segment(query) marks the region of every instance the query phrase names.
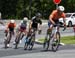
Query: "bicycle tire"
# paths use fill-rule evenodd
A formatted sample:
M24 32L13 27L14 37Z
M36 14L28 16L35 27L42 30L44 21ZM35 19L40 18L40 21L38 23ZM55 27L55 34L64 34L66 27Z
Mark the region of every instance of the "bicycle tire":
M24 50L27 50L29 42L29 37L26 37L24 46ZM28 40L28 41L27 42L27 40Z
M5 50L7 47L7 40L4 41L5 46Z
M60 42L60 33L58 32L56 32L56 38L58 39L56 45L52 45L52 51L56 52L58 50ZM53 41L54 43L54 38Z
M24 50L27 50L28 46L28 44L26 42L24 45Z
M31 38L29 46L29 50L32 50L35 42L35 35L31 36L30 40Z
M46 50L50 49L49 48L50 39L50 35L48 34L44 41L43 48Z
M7 34L7 40L6 38L4 42L5 46L5 49L8 48L7 45L9 40L9 36L8 35L10 34Z
M20 39L20 35L22 34L19 34L17 38L15 40L16 44L15 45L15 49L19 48L18 47L18 46Z

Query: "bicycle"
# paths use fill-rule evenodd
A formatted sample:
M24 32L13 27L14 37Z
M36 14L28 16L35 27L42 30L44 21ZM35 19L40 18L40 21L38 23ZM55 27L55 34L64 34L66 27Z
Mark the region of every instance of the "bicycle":
M24 35L22 31L20 31L17 35L15 41L15 49L19 48L18 47L18 45L20 41L23 37Z
M36 28L32 28L34 29L31 29L25 40L24 50L28 50L26 49L32 50L33 47L35 42L35 36Z
M61 36L59 30L58 30L60 26L60 24L56 24L55 30L57 31L53 33L52 32L52 31L47 30L48 33L47 34L44 41L43 48L45 48L47 51L49 48L50 43L51 45L52 51L56 52L58 49L60 44L60 40ZM64 27L63 31L67 28L65 27ZM57 39L56 43L55 40L55 39ZM56 37L57 38L54 37L55 35Z
M8 48L7 44L9 44L11 39L14 32L12 31L9 31L5 32L6 34L5 33L6 39L4 40L5 48Z

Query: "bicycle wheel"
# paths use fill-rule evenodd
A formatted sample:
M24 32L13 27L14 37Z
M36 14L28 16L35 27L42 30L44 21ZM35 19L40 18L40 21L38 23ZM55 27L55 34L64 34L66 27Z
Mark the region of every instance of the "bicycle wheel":
M58 31L56 34L56 40L57 38L56 43L54 40L53 38L52 50L52 51L56 52L58 49L60 42L60 33ZM54 44L54 42L55 42L55 43Z
M48 34L45 39L44 41L43 48L46 50L48 50L50 42L50 35Z
M16 48L17 50L18 46L20 39L20 35L22 34L19 34L15 40L16 44L15 45L15 50Z
M32 50L33 47L35 42L35 35L31 36L29 44L29 50Z
M8 48L7 45L9 40L9 36L11 35L7 34L7 40L6 38L4 42L5 46L5 49Z
M24 49L25 50L27 50L29 43L29 36L27 36L25 40Z
M28 43L26 42L25 41L24 50L27 50L28 46Z
M5 50L7 47L7 40L4 41L5 46Z

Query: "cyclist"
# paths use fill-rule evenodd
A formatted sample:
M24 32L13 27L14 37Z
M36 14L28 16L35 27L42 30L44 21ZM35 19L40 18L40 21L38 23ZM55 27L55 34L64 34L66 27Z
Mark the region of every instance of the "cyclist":
M29 31L27 36L26 39L28 39L28 36L32 36L28 34L30 34L32 30L36 30L34 31L36 34L37 29L39 32L37 33L41 34L41 27L42 23L41 16L43 16L39 13L37 13L36 16L32 17L32 18L29 24ZM34 38L34 40L35 40L35 39Z
M35 28L36 30L40 29L38 30L41 31L41 27L42 23L41 18L42 15L39 13L37 13L36 16L32 17L32 18L29 25L29 29L31 29Z
M7 39L8 32L10 35L8 41L7 47L9 47L9 44L12 37L13 34L14 36L14 30L16 26L15 20L10 20L10 21L7 25L7 27L5 31L5 34L6 38L4 39Z
M20 40L20 44L22 40L22 39L25 34L27 34L27 29L26 31L27 27L28 18L26 17L25 16L17 28L17 32L15 33L17 33L16 38L22 31L23 35L21 39ZM15 38L15 40L16 40L16 39ZM14 43L15 45L15 42Z
M50 31L52 31L54 25L58 24L59 22L59 18L63 18L64 23L63 23L65 27L66 25L65 21L65 17L66 17L64 12L65 8L62 6L57 6L59 7L55 10L52 10L54 11L50 14L48 23L48 27L49 27L47 31L47 33ZM54 36L55 40L56 41L57 41L56 36ZM58 28L58 30L59 30L59 29Z

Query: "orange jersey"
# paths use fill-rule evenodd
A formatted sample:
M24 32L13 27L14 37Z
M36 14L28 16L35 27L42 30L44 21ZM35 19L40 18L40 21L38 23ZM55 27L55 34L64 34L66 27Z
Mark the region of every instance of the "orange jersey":
M7 28L15 28L16 27L16 23L8 23Z
M52 18L54 20L58 20L60 18L65 18L66 17L64 12L59 15L57 10L55 10L51 13L50 18Z

